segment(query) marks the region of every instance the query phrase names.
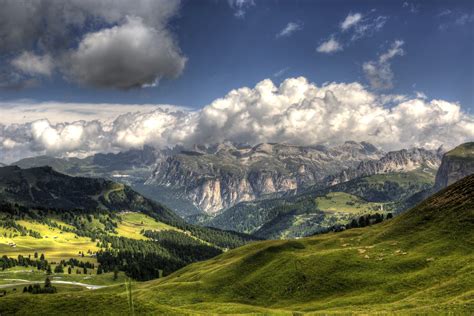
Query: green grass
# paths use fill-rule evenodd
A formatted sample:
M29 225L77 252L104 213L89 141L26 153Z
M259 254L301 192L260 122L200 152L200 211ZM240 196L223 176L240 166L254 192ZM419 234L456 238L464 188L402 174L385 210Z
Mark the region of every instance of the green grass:
M331 213L338 212L354 214L366 214L371 213L377 211L383 212L383 203L378 203L368 202L356 196L343 192L331 192L324 196L316 198L316 204L319 209L326 212Z
M422 167L413 171L402 173L394 173L378 174L365 177L366 180L370 183L384 183L388 181L398 183L402 186L404 185L408 185L412 183L416 183L433 184L435 179L436 169L432 169Z
M470 158L474 157L474 142L469 142L461 145L446 153L447 156L451 157L466 158Z
M15 258L19 255L27 256L29 255L33 256L35 252L42 253L47 257L49 261L59 261L62 259L79 258L79 252L87 253L88 251L95 252L98 250L95 242L92 242L90 238L84 237L80 237L73 233L63 231L57 228L51 227L47 225L30 220L19 220L17 223L27 228L40 233L42 238L36 238L29 236L21 236L10 229L0 227L0 254ZM93 258L83 257L81 261L96 261ZM9 243L14 243L16 247L9 246Z
M289 241L268 241L256 242L227 252L210 260L192 264L163 279L133 284L132 289L135 314L209 314L214 313L283 314L302 313L325 314L340 313L371 314L381 313L414 314L473 314L474 304L474 174L449 187L416 207L393 219L373 226ZM131 313L125 284L100 290L51 295L6 297L1 299L0 314L26 314L32 311L51 316L59 311L69 314L80 313L87 314L126 315Z
M155 231L170 230L181 231L174 227L158 221L142 213L136 212L128 212L120 214L120 217L122 221L118 223L117 231L117 235L133 239L143 240L147 238L141 234L141 230L151 230Z

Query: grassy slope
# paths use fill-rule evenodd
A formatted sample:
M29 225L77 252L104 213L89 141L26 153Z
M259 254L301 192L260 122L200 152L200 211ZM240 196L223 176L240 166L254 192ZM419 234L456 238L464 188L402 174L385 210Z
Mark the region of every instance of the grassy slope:
M43 253L49 261L58 262L62 259L67 260L71 258L76 258L82 261L87 261L96 262L95 258L89 257L81 257L78 252L88 253L88 251L95 252L99 249L93 241L87 237L82 237L67 231L28 219L15 221L18 224L41 234L41 238L36 238L29 236L22 236L17 232L11 228L0 227L0 254L15 258L19 255L27 256L29 255L33 256L34 252ZM168 230L183 232L177 228L158 221L145 214L138 212L125 212L118 215L121 220L117 222L116 234L111 233L111 235L120 236L133 239L142 240L148 239L140 231L145 230L159 231ZM103 224L98 219L94 217L91 222L84 219L82 222L90 228L103 228ZM71 228L73 227L59 220L53 218L51 220L64 227ZM14 243L17 247L11 247L9 243Z
M134 307L136 313L166 312L171 313L242 313L246 312L289 313L293 311L321 313L354 312L362 313L389 312L425 312L436 313L449 311L468 314L474 310L474 176L470 176L439 193L416 207L394 219L374 226L302 239L297 241L268 241L253 243L230 251L211 260L190 265L163 279L134 285ZM1 299L0 312L24 314L32 310L46 314L52 314L56 311L112 314L127 313L128 307L124 286L94 291L75 292L73 302L64 294L35 296L29 295L21 297L21 305L14 296Z
M121 236L133 239L143 240L147 239L144 235L140 234L141 230L149 230L158 231L167 230L182 231L175 227L159 222L148 216L142 213L132 212L129 212L120 214L121 222L119 222L116 230L117 232L116 236Z
M50 227L44 224L29 220L22 220L16 222L25 227L41 234L41 238L34 238L30 236L21 236L10 228L0 227L0 254L15 258L19 255L27 256L32 255L36 252L45 254L50 261L59 261L62 259L79 258L79 252L87 253L88 249L93 252L97 251L96 242L92 242L90 238L78 236L74 233L62 231L57 228ZM7 244L15 243L17 247L12 247ZM89 258L84 258L80 260L86 261Z
M458 146L445 154L449 157L454 157L461 158L472 159L474 152L474 142L469 142Z
M356 196L342 192L331 192L324 196L316 198L316 206L321 210L331 213L336 212L340 212L354 214L359 214L361 215L370 213L373 211L381 211L381 203L368 202Z

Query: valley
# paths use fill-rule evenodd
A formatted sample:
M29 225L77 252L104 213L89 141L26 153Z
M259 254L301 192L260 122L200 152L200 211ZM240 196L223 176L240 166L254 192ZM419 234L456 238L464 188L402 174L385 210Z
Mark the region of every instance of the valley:
M128 185L145 196L167 206L190 223L247 233L254 233L263 238L286 238L299 237L328 229L335 225L345 225L353 216L340 211L338 215L321 212L307 196L325 195L336 190L357 196L369 203L385 203L384 213L399 211L406 208L402 201L433 186L437 169L441 162L442 150L432 151L416 148L386 153L369 143L348 141L338 146L295 146L274 143L251 146L226 143L210 145L196 145L191 148L176 147L171 149L157 150L150 147L116 154L99 154L84 159L40 157L24 159L12 164L25 168L51 165L55 170L74 176L86 176L101 177ZM296 201L305 205L290 212L273 209L289 205ZM280 224L270 225L269 221L280 221ZM263 225L267 224L275 227L269 230ZM262 233L256 233L262 227Z
M152 311L171 314L250 313L289 314L296 312L327 313L343 313L349 311L356 313L394 312L399 313L465 313L474 308L472 299L473 279L468 277L474 272L473 259L473 232L474 202L474 176L469 176L443 190L416 207L395 218L373 226L290 241L265 241L253 243L230 251L207 261L192 264L165 278L132 285L133 308L129 303L125 286L119 285L97 290L75 292L74 301L82 306L84 312L111 313L133 309L133 313L144 314ZM65 302L65 294L21 297L23 304L15 304L22 293L4 296L0 310L5 313L21 313L35 306L37 311L45 315L52 314L58 309L65 311L75 309Z
M459 146L445 154L439 165L449 166L438 171L424 160L402 171L397 164L330 185L313 184L300 189L237 204L213 216L202 214L187 217L188 223L166 207L139 194L126 184L98 178L73 177L60 173L49 167L20 168L16 166L0 167L0 254L0 275L1 313L21 314L35 305L42 314L53 314L55 309L75 310L73 305L65 304L64 295L73 295L78 304L100 306L94 313L114 314L121 312L144 314L154 311L172 314L241 313L259 313L282 314L301 312L344 313L349 307L352 312L370 311L449 312L455 313L473 308L469 295L473 285L465 275L472 273L472 222L474 206L473 175L464 177L474 156L470 142ZM359 163L353 171L371 164L379 165L377 161ZM403 153L404 157L418 157L421 151L411 151L414 155ZM451 185L440 180L446 171ZM19 298L25 303L21 306L14 304ZM346 175L353 174L352 169L345 169ZM54 290L54 294L35 294Z

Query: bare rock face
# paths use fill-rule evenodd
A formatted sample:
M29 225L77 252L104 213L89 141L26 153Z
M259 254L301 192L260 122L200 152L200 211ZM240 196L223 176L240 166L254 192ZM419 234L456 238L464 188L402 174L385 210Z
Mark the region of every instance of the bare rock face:
M474 173L474 142L470 142L461 145L446 153L443 157L441 165L436 176L435 185L435 190L437 191L442 189L461 179Z
M331 147L319 146L295 146L282 144L268 143L252 146L242 146L226 143L209 146L196 146L190 151L184 150L159 162L151 177L147 180L146 185L164 186L184 194L196 207L205 212L212 215L239 202L255 200L266 196L283 192L294 191L321 181L327 176L335 173L345 168L355 167L364 161L382 158L384 153L372 145L364 142L360 143L350 141L338 146Z
M352 180L358 177L395 172L406 172L415 170L421 168L425 168L428 170L437 170L441 163L442 152L441 149L437 150L426 150L422 148L414 148L409 150L405 149L388 153L378 160L362 161L357 167L344 170L336 175L329 176L325 179L324 184L326 186L334 185Z

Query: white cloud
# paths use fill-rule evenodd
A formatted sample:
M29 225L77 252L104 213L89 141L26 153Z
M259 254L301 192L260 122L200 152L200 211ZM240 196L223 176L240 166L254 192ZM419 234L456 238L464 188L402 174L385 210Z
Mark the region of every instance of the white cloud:
M254 0L228 0L228 3L230 7L234 10L234 16L238 18L244 18L246 13L249 8L255 5L255 4Z
M65 123L51 123L48 119L19 124L0 124L0 161L11 161L28 155L49 154L69 156L83 156L90 153L122 150L147 144L161 147L182 144L190 146L195 143L213 143L227 140L254 144L262 142L283 142L295 144L337 144L346 140L367 141L388 150L419 146L435 148L443 144L448 148L474 139L474 117L462 111L459 104L442 100L433 100L395 95L381 95L368 91L359 83L330 83L320 86L310 83L303 77L287 79L278 86L268 79L262 81L253 88L246 87L230 91L225 97L216 100L199 111L192 111L176 108L148 110L123 114L111 121L90 120Z
M54 67L52 58L48 55L40 56L36 55L33 53L25 51L11 61L11 64L16 68L22 72L29 75L39 75L50 76Z
M362 14L358 13L353 13L355 14L349 13L345 19L341 22L340 26L341 30L345 31L358 24L362 19Z
M439 30L444 31L453 28L458 27L462 27L466 25L474 22L474 13L468 13L456 11L452 12L449 10L445 10L438 14L437 17L444 21L438 25Z
M376 32L380 31L388 20L388 18L384 16L378 16L374 18L370 17L365 18L361 22L354 26L351 38L351 41L355 41L362 38L372 36Z
M330 39L322 43L317 47L317 51L321 53L328 53L326 54L333 53L339 51L341 51L343 48L341 44L333 37L330 38Z
M288 67L284 67L286 68L283 68L279 70L272 75L275 77L280 77L284 75L290 68Z
M462 15L458 17L455 21L455 24L462 26L466 24L474 21L474 14L462 14Z
M396 40L392 45L388 51L380 55L377 61L368 61L363 64L363 70L372 88L377 89L389 89L393 87L393 81L394 75L392 70L390 61L396 56L400 56L404 55L404 51L402 47L404 44L404 42L400 40Z
M441 11L435 16L439 18L440 17L447 16L452 14L452 11L449 9L445 9Z
M406 2L406 1L402 4L402 8L408 8L411 14L412 13L417 13L419 10L419 4L418 6L412 3Z
M143 104L122 104L100 103L73 103L55 102L51 101L38 103L31 100L25 100L14 102L0 102L0 106L2 113L0 117L0 124L24 124L30 122L46 118L53 124L63 123L66 117L69 122L78 121L87 121L98 120L109 123L122 114L138 112L150 112L158 109L187 111L187 108L169 105Z
M301 30L302 30L303 26L301 23L295 22L289 22L276 36L277 38L282 37L286 37L290 36L295 32Z
M415 91L416 98L420 99L424 99L423 100L428 98L426 94L423 92L419 91Z
M379 15L374 17L373 10L365 14L359 13L349 13L343 21L339 25L339 30L335 34L331 35L329 39L318 46L317 52L328 53L339 51L348 46L352 43L362 38L371 36L375 33L381 30L386 23L388 19L386 16Z
M163 77L173 78L178 76L184 68L187 59L182 55L167 31L163 30L159 31L143 24L143 19L135 17L127 17L125 22L121 25L88 34L82 39L77 50L73 51L66 62L67 72L72 79L80 83L100 87L126 89L140 87L146 84L151 84Z

